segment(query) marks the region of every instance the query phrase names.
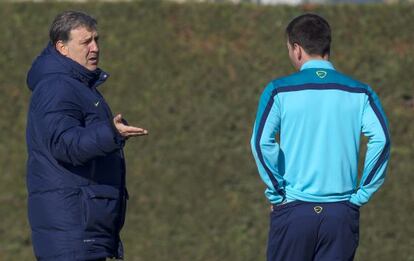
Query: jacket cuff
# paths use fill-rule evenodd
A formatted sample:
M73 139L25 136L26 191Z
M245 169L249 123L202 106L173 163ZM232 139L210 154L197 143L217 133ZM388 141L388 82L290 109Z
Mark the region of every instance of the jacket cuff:
M118 145L122 147L124 147L126 139L121 135L115 126L115 125L112 119L110 119L109 122L114 135L114 142Z

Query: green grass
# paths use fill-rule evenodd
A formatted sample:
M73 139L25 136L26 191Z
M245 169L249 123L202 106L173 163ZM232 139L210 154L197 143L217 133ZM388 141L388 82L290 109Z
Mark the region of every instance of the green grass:
M150 136L129 141L126 148L129 190L131 195L126 224L122 233L126 250L126 260L189 260L193 261L228 260L264 260L269 208L263 194L263 188L250 152L249 141L259 95L268 80L294 72L288 60L283 31L289 20L305 11L317 12L330 20L333 30L333 62L338 69L372 85L380 97L390 122L392 139L392 156L386 182L369 204L362 209L360 246L355 260L414 260L414 229L412 216L413 208L414 109L406 105L403 95L413 95L414 41L414 6L381 6L377 5L347 6L258 7L249 5L179 4L148 1L139 3L41 4L0 4L0 103L3 107L0 111L0 260L33 260L26 209L25 166L25 121L30 94L25 84L25 78L32 61L46 44L49 25L58 12L68 9L82 9L98 17L101 37L101 67L112 75L102 90L114 112L122 112L129 122L149 129Z

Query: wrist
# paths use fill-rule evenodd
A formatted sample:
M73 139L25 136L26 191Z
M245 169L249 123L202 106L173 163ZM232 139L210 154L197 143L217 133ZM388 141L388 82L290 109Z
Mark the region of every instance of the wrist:
M110 125L113 131L114 135L114 139L116 143L121 145L123 146L125 142L126 138L123 136L121 134L116 127L114 120L110 120Z

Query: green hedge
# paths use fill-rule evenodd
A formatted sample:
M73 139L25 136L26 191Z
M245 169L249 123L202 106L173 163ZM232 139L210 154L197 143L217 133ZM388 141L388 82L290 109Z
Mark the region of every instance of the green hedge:
M126 260L206 260L264 260L269 208L263 194L264 187L258 176L250 151L249 141L259 95L267 82L273 78L294 72L288 60L283 30L289 20L306 11L318 12L330 21L333 29L333 47L332 60L338 69L372 85L379 95L390 120L392 136L392 157L385 185L361 211L361 234L357 260L414 260L413 192L414 124L413 108L407 102L413 94L414 42L414 7L381 5L273 7L245 5L199 4L176 4L152 1L134 3L44 4L0 4L0 103L3 107L0 111L0 255L2 260L33 260L26 208L25 165L25 121L30 94L25 84L25 78L32 61L46 45L49 25L58 12L68 9L82 9L98 17L101 37L101 67L112 75L102 90L114 112L121 112L130 122L149 129L150 136L129 141L126 148L129 188L131 196L123 237L126 250Z

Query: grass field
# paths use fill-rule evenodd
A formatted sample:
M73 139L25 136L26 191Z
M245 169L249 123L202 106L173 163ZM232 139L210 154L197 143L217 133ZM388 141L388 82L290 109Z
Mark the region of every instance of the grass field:
M20 4L0 3L0 105L0 260L33 260L26 209L25 164L25 122L30 93L25 84L25 78L32 61L46 44L49 25L58 12L68 9L82 9L98 17L101 39L101 67L112 75L102 90L114 112L122 112L129 122L149 128L149 137L129 141L126 148L129 190L131 195L126 224L122 233L126 250L126 260L146 261L181 260L201 261L220 260L249 261L264 260L269 208L263 194L264 187L258 176L250 151L249 142L259 96L268 80L294 72L288 60L283 31L289 20L305 11L318 12L330 21L334 32L332 60L338 69L372 85L380 97L390 122L392 139L392 156L385 185L361 211L361 238L356 260L405 261L414 260L414 228L413 224L414 174L414 109L410 103L413 95L414 41L414 6L346 5L285 7L260 7L249 5L177 4L153 1L135 3L44 4Z

